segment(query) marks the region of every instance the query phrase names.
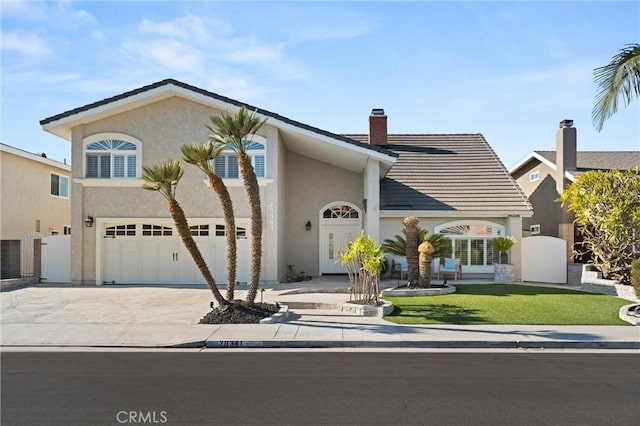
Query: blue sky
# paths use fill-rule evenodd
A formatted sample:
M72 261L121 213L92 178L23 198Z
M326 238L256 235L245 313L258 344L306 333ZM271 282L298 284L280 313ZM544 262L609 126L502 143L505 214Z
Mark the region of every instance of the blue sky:
M43 131L38 123L41 119L166 78L173 78L335 133L367 133L369 112L375 107L383 107L389 118L389 133L482 133L507 167L513 166L534 149L555 150L555 132L561 119L575 119L579 150L640 150L640 110L637 101L608 120L600 134L594 130L590 117L596 91L592 69L606 64L625 44L640 42L640 2L554 2L464 2L460 1L366 2L116 2L77 1L45 2L2 0L1 9L2 142L31 152L46 152L49 158L70 160L70 143Z

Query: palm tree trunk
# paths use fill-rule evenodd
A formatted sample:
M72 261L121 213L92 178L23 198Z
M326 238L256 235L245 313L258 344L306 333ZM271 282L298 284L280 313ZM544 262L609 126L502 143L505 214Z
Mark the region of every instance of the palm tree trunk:
M419 221L416 217L409 216L403 219L403 223L406 229L406 251L405 255L407 260L408 268L408 281L410 282L410 286L414 287L419 285L419 270L418 247L418 229L417 229Z
M209 184L216 193L222 206L225 223L227 247L227 293L226 298L230 301L234 299L234 294L236 278L237 258L237 244L235 220L232 201L228 191L221 178L214 174L208 174Z
M169 212L175 223L178 232L187 250L192 257L196 265L202 274L216 301L222 306L230 304L224 298L216 286L216 283L191 234L184 212L178 202L173 198L169 200Z
M262 252L262 217L260 199L260 191L257 179L249 156L241 153L238 157L239 168L243 178L243 182L248 196L251 214L251 265L249 283L249 290L246 299L247 304L253 304L257 293L260 276Z

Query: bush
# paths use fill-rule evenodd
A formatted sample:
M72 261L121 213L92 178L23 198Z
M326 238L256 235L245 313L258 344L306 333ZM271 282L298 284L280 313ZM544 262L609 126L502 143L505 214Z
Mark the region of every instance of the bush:
M635 290L636 296L640 298L640 259L636 259L631 262L631 282Z

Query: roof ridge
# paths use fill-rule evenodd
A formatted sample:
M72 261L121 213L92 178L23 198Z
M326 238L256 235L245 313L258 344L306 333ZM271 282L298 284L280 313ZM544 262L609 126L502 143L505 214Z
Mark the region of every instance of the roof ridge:
M41 126L72 115L114 102L164 86L170 85L174 85L214 99L240 107L244 107L249 110L318 134L342 141L353 145L388 155L392 157L398 157L395 153L380 146L365 144L342 135L334 133L312 126L303 123L241 101L224 96L177 80L172 78L169 78L153 83L110 97L48 117L40 121Z

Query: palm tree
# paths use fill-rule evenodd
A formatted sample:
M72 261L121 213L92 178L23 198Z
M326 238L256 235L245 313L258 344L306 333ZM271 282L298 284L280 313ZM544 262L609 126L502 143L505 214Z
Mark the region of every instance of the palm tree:
M418 244L428 241L433 245L435 250L432 256L435 257L445 257L450 255L451 249L451 240L439 234L428 235L428 230L418 227L417 233L418 237ZM400 256L406 256L406 230L402 229L402 235L397 235L392 239L385 239L382 245L382 248L385 253L394 254Z
M403 218L403 224L405 225L406 235L406 251L405 256L407 260L408 268L408 280L411 286L413 287L418 285L419 275L418 235L417 231L418 227L419 219L412 216Z
M203 144L188 144L181 147L184 162L197 166L208 178L209 185L217 195L222 206L225 223L227 247L227 293L226 297L229 301L234 299L234 294L236 278L237 256L237 245L235 219L232 201L226 186L221 178L215 174L215 165L214 161L221 153L224 147L216 147L211 143Z
M222 295L217 288L215 281L192 236L189 227L185 214L175 197L176 187L178 183L184 174L184 170L180 162L173 160L166 160L159 164L150 166L143 166L144 173L143 178L144 182L143 189L157 191L167 199L169 212L175 223L178 232L186 248L192 257L196 265L202 274L216 301L222 306L230 304Z
M626 107L630 104L634 98L640 98L640 44L628 44L613 57L610 63L594 70L594 80L600 88L599 92L596 96L596 103L592 111L593 124L599 132L604 125L604 121L617 112L618 106L618 97L622 97Z
M239 167L247 194L251 213L251 265L249 281L249 289L246 300L247 304L253 304L258 290L262 255L262 217L259 184L248 153L251 137L265 124L266 120L258 118L255 113L249 113L243 106L236 114L225 112L220 115L210 117L212 126L205 126L211 131L210 141L232 150L237 154Z

